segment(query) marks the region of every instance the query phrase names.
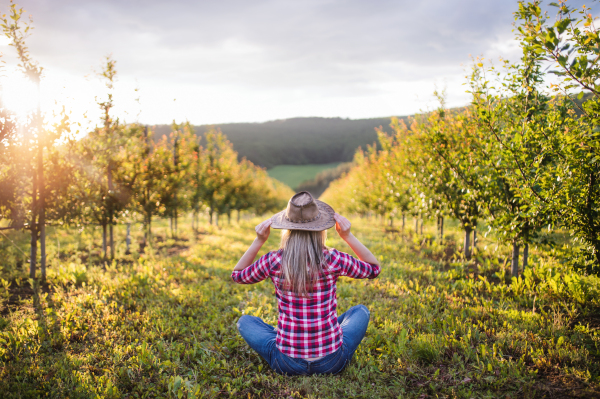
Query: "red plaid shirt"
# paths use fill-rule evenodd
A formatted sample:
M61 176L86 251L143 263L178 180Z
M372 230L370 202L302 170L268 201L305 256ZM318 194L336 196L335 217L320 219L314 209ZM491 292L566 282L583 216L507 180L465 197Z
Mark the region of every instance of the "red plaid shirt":
M282 254L282 250L269 252L261 257L253 264L241 271L232 272L232 278L236 283L245 284L252 284L257 283L270 277L275 286L279 313L276 343L277 348L283 353L294 358L315 358L324 356L334 352L342 345L343 339L342 330L337 321L337 306L336 283L339 276L345 276L361 279L367 278L372 279L378 276L381 270L379 266L361 261L348 254L332 249L325 249L327 266L310 293L308 297L304 298L292 292L280 290L280 282Z

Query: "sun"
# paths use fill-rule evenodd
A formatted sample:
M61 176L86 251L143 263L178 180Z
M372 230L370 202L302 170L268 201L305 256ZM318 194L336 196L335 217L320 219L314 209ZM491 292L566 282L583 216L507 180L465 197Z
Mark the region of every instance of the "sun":
M22 72L16 71L9 71L5 70L1 72L0 83L0 98L3 106L14 113L20 119L25 118L37 109L40 99L40 94L37 85L29 80Z

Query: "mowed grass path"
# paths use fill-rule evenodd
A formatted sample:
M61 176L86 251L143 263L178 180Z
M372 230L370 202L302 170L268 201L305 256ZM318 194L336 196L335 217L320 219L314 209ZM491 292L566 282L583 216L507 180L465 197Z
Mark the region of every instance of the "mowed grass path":
M10 398L46 397L93 398L127 397L346 398L599 397L598 279L594 277L576 278L558 264L543 260L532 253L532 267L526 277L510 284L503 265L490 257L482 257L479 268L458 261L444 265L436 260L444 248L385 231L378 221L354 220L354 233L380 257L384 270L377 280L340 279L338 286L339 314L355 304L365 304L371 311L371 322L350 366L338 376L286 377L275 374L262 359L245 344L234 325L242 313L256 315L275 325L277 316L277 306L270 280L256 285L236 285L230 279L231 269L253 239L253 228L259 218L220 228L207 225L201 235L183 231L183 239L163 241L157 255L143 256L136 262L100 268L81 264L75 251L71 259L49 269L51 294L40 293L3 312L0 322L0 396ZM349 252L332 229L327 244ZM261 254L277 246L279 231L273 231ZM552 279L551 285L540 278Z
M270 176L284 183L293 189L294 189L302 182L313 179L319 172L337 167L340 163L332 163L328 164L319 164L297 165L279 165L267 171Z

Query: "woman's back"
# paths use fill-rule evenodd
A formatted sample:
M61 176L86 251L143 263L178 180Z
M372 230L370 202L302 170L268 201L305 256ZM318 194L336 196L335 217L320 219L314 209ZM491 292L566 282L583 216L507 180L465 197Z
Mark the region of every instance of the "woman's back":
M323 249L325 263L307 293L303 295L286 289L286 279L282 272L283 249L266 254L251 266L239 272L233 272L232 277L235 282L245 284L251 284L259 282L269 277L275 286L279 312L276 344L278 349L283 353L294 358L318 358L329 354L339 349L343 340L343 334L337 321L337 303L336 284L339 276L346 276L354 278L375 278L380 272L379 266L358 260L350 255L333 249Z
M289 375L334 374L344 369L364 336L370 317L368 309L361 305L354 306L338 317L337 308L336 282L339 276L358 278L374 278L381 272L378 260L350 231L350 221L334 212L330 206L313 198L309 192L301 192L294 195L288 203L287 208L255 227L257 237L235 266L231 277L236 283L253 284L271 278L276 290L279 314L277 330L258 317L245 315L240 318L237 324L238 330L247 343L263 357L276 372ZM325 248L326 230L334 226L339 235L361 260L342 252ZM283 230L280 249L266 254L253 262L262 246L268 239L271 227Z

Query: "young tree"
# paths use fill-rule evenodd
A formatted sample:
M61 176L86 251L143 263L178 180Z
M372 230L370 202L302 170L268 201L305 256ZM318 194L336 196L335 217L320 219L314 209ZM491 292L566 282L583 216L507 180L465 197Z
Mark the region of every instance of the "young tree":
M228 203L228 197L227 193L230 185L234 177L232 173L232 166L237 163L237 156L231 144L226 138L220 130L212 129L206 133L206 147L205 151L206 173L205 178L204 201L210 208L209 219L211 225L213 222L213 216L216 216L215 222L218 226L218 215L224 212Z
M445 109L443 95L438 95L440 106L437 110L416 117L411 125L411 142L413 154L419 154L410 158L410 163L419 191L423 192L425 198L430 198L432 209L438 210L443 207L448 210L453 217L458 219L465 232L464 247L464 256L469 260L471 256L471 237L477 225L477 221L481 214L479 191L469 188L465 181L477 182L480 173L478 160L473 156L471 136L465 125L462 114ZM427 210L428 203L421 206Z
M46 270L46 254L45 237L48 185L45 173L44 150L53 146L60 137L61 132L48 129L44 129L39 97L40 85L43 69L37 62L33 60L26 45L26 39L33 28L31 20L27 22L22 22L23 8L18 9L12 1L9 9L8 16L4 15L0 18L0 24L6 37L10 38L10 45L16 50L19 61L18 66L29 80L36 85L38 93L36 112L30 118L26 125L27 137L23 137L27 143L28 153L21 153L22 155L27 154L27 163L21 171L25 171L27 175L20 175L20 182L30 181L31 186L30 199L26 201L29 207L29 220L24 223L31 233L30 268L30 277L35 279L37 264L37 242L40 241L40 258L41 278L45 280Z
M165 205L165 215L170 219L171 235L176 235L177 227L178 212L186 210L189 202L185 188L189 187L191 174L189 172L191 166L193 162L192 156L193 148L188 147L195 144L195 136L191 132L189 123L185 124L178 124L174 121L172 125L172 131L166 144L171 148L172 153L171 162L164 165L165 169L165 174L163 178L163 189L161 202Z
M507 61L503 72L496 71L494 67L485 70L482 63L477 62L471 76L471 91L473 95L473 112L470 117L473 126L474 150L486 170L480 190L485 192L486 201L482 203L490 217L490 226L496 230L498 236L502 241L511 243L513 247L512 266L512 275L517 277L519 270L519 247L523 244L523 268L527 267L529 243L536 237L542 224L547 221L548 214L538 211L530 212L529 202L521 196L523 182L522 177L531 183L536 179L537 170L534 166L536 156L543 150L538 140L531 140L530 130L536 126L545 124L548 116L548 97L540 93L539 86L542 82L539 60L525 54L519 65L510 65ZM493 74L494 80L488 80L488 74Z
M103 100L97 99L97 103L102 112L101 125L93 130L79 142L80 166L78 183L83 201L87 204L83 216L86 223L98 223L102 228L102 249L104 261L108 258L107 247L111 246L110 258L114 260L115 252L113 227L119 215L127 206L136 177L134 169L127 166L130 156L129 140L138 131L119 124L118 120L111 114L114 106L113 94L114 84L116 80L116 62L108 55L99 75L104 82L107 92L107 97Z
M521 1L516 15L517 27L522 39L522 45L525 55L532 59L539 59L552 63L557 80L551 87L556 98L549 104L550 108L546 121L532 122L526 132L526 141L538 143L531 165L536 172L528 175L522 162L517 173L522 189L520 194L530 205L530 212L548 213L553 215L553 222L569 230L574 237L585 245L588 261L596 265L590 269L600 270L600 136L597 126L600 120L600 66L598 62L598 47L600 43L600 35L590 8L584 6L580 9L568 6L566 1L559 1L557 16L553 24L541 10L539 1ZM570 95L579 92L580 104ZM588 97L584 98L584 93L588 93Z
M160 214L164 205L161 204L162 184L162 180L164 176L164 160L168 155L168 151L165 145L160 145L156 148L148 131L148 126L138 126L137 130L138 134L134 136L135 148L131 155L132 165L137 176L135 183L132 187L132 201L129 208L133 212L138 212L143 215L145 246L151 242L152 232L152 218ZM163 138L162 142L166 142L166 138Z

